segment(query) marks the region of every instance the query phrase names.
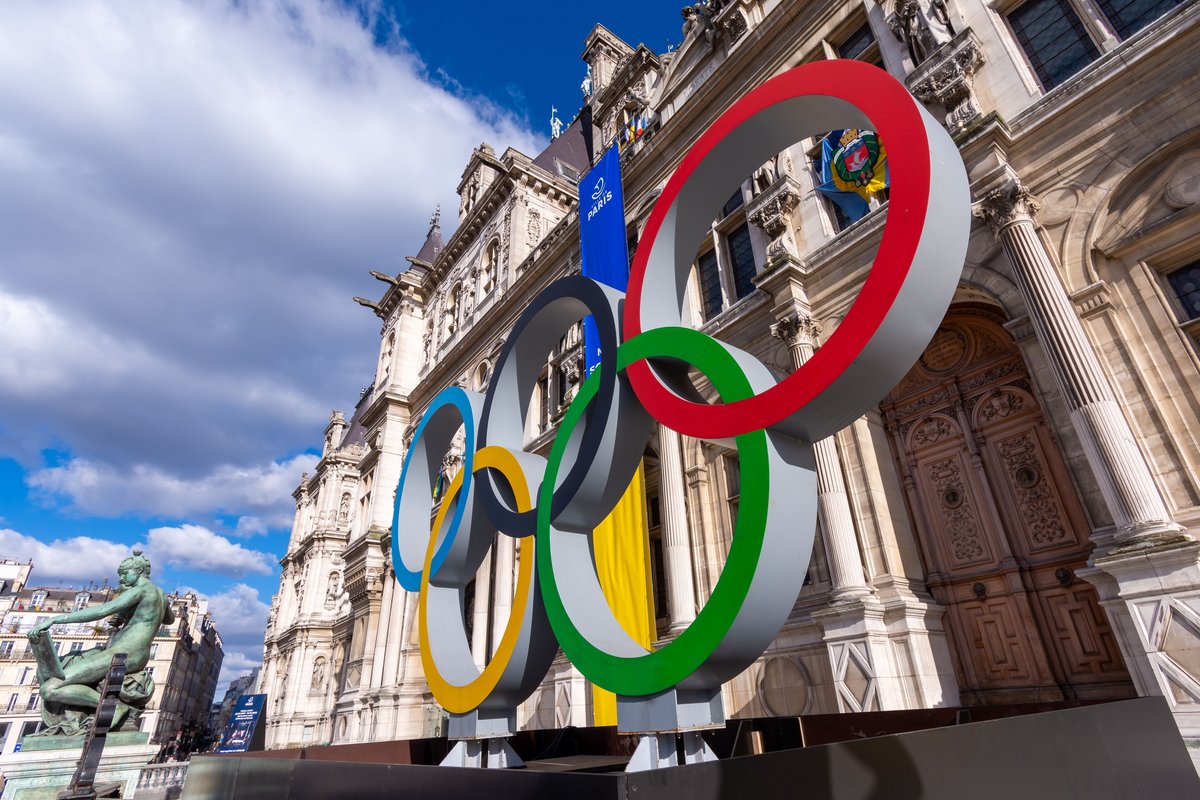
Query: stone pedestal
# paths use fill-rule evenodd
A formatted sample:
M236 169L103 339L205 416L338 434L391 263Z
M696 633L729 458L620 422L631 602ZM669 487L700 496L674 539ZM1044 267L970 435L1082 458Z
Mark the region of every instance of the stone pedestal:
M82 752L83 736L73 737L25 737L20 752L0 757L0 773L6 782L0 800L56 800L58 793L69 785ZM148 734L132 732L109 734L96 777L96 784L116 782L123 784L122 797L132 797L141 771L159 751L159 746L147 744Z
M941 611L918 601L885 603L872 596L835 603L812 614L812 618L822 629L832 668L839 710L846 713L926 708L956 704L957 693L953 678L953 667L941 625Z
M1200 543L1167 536L1160 543L1137 547L1117 548L1093 558L1088 569L1076 573L1095 586L1116 632L1132 678L1140 695L1157 695L1165 698L1195 762L1200 766Z

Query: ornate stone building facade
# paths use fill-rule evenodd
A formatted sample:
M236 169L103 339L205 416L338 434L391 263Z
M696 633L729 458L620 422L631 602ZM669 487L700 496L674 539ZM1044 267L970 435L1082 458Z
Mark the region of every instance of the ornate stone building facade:
M665 180L698 134L746 90L799 63L838 57L868 60L889 71L943 119L958 143L972 181L975 221L956 301L922 359L876 410L816 446L821 534L795 611L767 654L725 688L729 715L767 715L1163 695L1188 739L1200 737L1200 415L1200 87L1192 65L1200 44L1200 6L1163 0L1124 5L1103 0L714 1L685 13L684 43L667 55L626 44L598 24L585 41L586 97L580 116L537 157L479 146L462 174L458 228L444 243L437 216L419 253L366 305L384 321L377 372L349 421L333 413L318 469L296 488L297 516L266 638L261 688L269 695L269 746L411 737L436 731L441 721L423 680L413 623L416 601L389 577L392 498L407 443L425 405L447 384L483 390L505 336L530 299L554 278L579 271L576 182L596 157L636 119L647 128L621 151L631 249ZM887 216L886 201L852 224L817 191L814 140L798 142L736 186L699 247L685 312L695 326L756 354L783 374L803 363L840 322L868 271ZM661 428L646 449L647 487L659 637L670 638L693 618L719 576L740 494L733 452ZM580 376L579 336L571 330L548 350L528 424L528 449L543 450ZM505 615L513 586L514 542L503 536L466 596L476 659L484 660L493 617ZM521 711L520 724L539 727L589 724L591 695L581 677L561 658Z

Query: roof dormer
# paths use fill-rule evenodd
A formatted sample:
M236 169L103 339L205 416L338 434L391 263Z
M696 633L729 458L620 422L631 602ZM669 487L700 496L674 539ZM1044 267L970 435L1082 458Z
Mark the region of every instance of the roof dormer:
M486 143L481 143L473 152L457 189L460 199L460 222L468 216L491 185L502 172L503 168L492 147Z

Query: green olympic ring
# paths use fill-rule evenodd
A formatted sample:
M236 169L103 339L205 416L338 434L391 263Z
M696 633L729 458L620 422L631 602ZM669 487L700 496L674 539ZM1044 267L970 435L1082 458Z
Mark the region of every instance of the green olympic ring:
M718 651L746 605L747 597L754 587L768 531L768 509L772 477L768 455L768 434L762 429L735 436L742 478L741 500L726 564L708 601L691 624L660 650L647 651L622 634L614 617L596 623L595 594L598 582L591 589L591 602L581 596L572 615L557 582L555 564L561 564L563 547L588 534L557 530L552 523L549 500L573 430L584 415L600 383L599 368L586 379L565 414L552 445L538 497L537 540L539 577L546 611L557 640L570 661L592 682L622 696L647 696L678 686L686 690L691 682L706 686L718 685L745 667L743 662L714 673L701 667ZM723 403L751 397L754 388L736 361L719 342L696 330L678 327L647 330L618 346L617 362L619 371L642 359L676 357L687 352L689 362L710 380ZM591 572L581 575L582 570L564 570L574 582L596 581L594 563ZM775 612L785 618L794 600L787 598L776 604ZM589 618L593 629L586 634L575 620ZM789 531L775 530L776 537L794 535Z

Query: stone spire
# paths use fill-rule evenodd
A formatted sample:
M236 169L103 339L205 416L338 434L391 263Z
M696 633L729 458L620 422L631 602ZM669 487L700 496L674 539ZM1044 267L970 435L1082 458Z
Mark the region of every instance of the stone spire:
M443 241L441 236L440 221L440 203L431 217L426 239L418 254L414 257L409 257L410 262L428 266L432 265L443 248Z

